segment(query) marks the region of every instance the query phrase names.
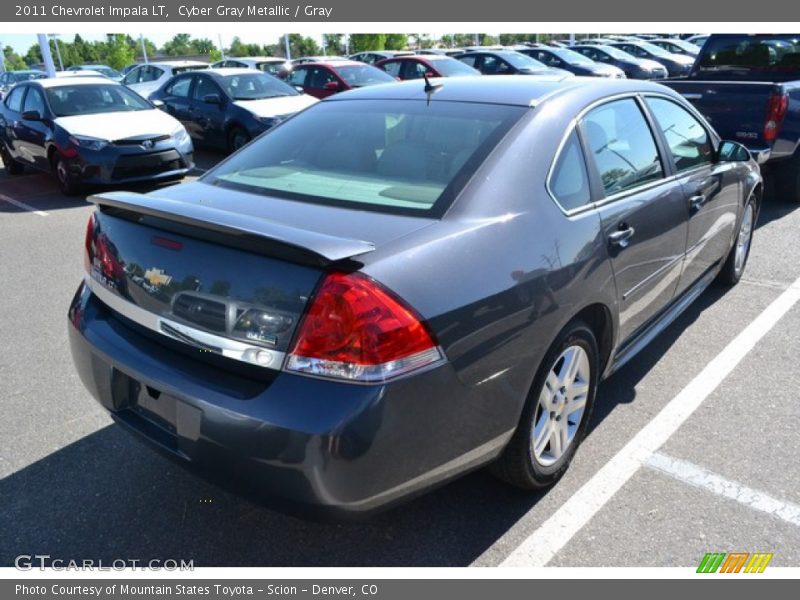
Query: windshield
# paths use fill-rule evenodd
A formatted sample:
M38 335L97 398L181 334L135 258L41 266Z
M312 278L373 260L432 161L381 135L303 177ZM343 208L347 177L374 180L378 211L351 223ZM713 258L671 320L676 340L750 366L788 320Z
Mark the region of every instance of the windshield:
M592 65L594 61L572 50L559 48L548 50L569 64L576 65Z
M123 76L117 71L109 67L95 67L91 70L95 70L103 75L110 78L120 78Z
M630 54L618 48L611 46L601 46L602 51L609 55L613 58L620 60L629 60L634 57Z
M283 96L292 96L301 95L294 88L272 76L258 72L244 74L230 75L223 78L222 83L229 96L236 100L253 100Z
M37 79L41 79L46 77L45 73L34 71L27 72L23 72L11 73L14 82L19 82Z
M504 52L502 53L498 53L498 56L505 60L517 69L534 68L538 69L547 68L543 63L524 54L517 52Z
M430 61L434 68L443 75L448 77L461 76L469 76L480 75L480 72L458 60L451 58L443 59L433 59Z
M694 44L681 40L670 40L664 43L672 44L677 47L689 52L696 54L699 52L700 48Z
M647 51L651 54L655 56L669 56L670 53L666 50L654 44L647 42L639 42L637 45Z
M524 107L455 102L378 100L320 102L273 129L209 172L202 181L295 200L387 212L436 215L442 212L509 128L528 111Z
M800 78L800 34L767 36L725 36L715 37L708 40L700 56L697 68L706 78L725 78L733 74L738 78L757 80L786 81Z
M153 110L152 105L136 93L121 85L101 84L77 84L46 88L46 95L52 111L58 117L128 111Z
M336 71L343 80L351 87L359 87L397 81L394 78L382 70L370 65L362 64L364 65L351 65L337 66Z

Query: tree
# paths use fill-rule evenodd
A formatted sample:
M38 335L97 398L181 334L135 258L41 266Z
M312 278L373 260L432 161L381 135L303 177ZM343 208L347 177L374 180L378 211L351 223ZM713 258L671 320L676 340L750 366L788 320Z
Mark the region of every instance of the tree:
M22 57L17 54L12 47L7 45L3 50L4 65L6 70L23 70L28 68L28 66L25 62Z
M352 34L350 37L350 52L353 53L376 50L385 50L386 34Z
M222 52L216 48L212 48L208 53L208 58L210 62L217 62L222 60L223 56Z
M213 41L207 38L199 38L201 39L196 39L191 42L191 46L196 54L209 54L211 51L217 49Z
M190 34L181 33L183 34L177 34L162 47L162 52L169 56L180 56L192 54L191 39Z
M106 43L107 49L107 54L104 61L111 67L117 69L122 69L127 65L133 63L135 55L134 50L126 43L125 34L108 34Z
M384 50L403 50L407 48L409 44L409 36L406 34L385 34Z
M311 56L320 55L322 51L319 45L313 38L303 36L299 34L289 34L289 41L291 56L295 58L303 56ZM283 38L277 46L277 51L274 55L281 56L285 56L284 45L284 41Z

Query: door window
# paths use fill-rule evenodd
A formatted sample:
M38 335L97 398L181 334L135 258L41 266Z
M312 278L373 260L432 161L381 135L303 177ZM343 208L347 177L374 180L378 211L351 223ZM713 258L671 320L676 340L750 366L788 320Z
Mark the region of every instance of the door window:
M303 68L295 68L290 74L288 78L288 84L295 86L305 86L305 82L307 74L307 69Z
M174 80L168 86L165 91L169 96L184 98L188 99L191 81L191 77L182 77Z
M393 62L384 63L381 67L385 72L394 77L398 77L400 73L401 67L405 64L401 61L391 61Z
M15 87L8 95L6 99L6 106L11 110L17 112L21 112L23 95L24 95L25 87Z
M24 100L23 112L36 111L42 117L45 113L45 105L43 96L39 90L31 86Z
M217 85L207 77L197 77L192 96L194 100L203 101L204 97L210 94L215 94L220 95L220 91Z
M662 178L664 174L656 144L651 131L636 101L631 98L608 103L590 111L581 123L587 141L588 151L598 170L606 195L612 195Z
M702 124L686 110L670 100L659 98L651 97L646 100L657 122L664 133L677 171L684 171L705 164L710 164L713 160L713 149L710 137Z

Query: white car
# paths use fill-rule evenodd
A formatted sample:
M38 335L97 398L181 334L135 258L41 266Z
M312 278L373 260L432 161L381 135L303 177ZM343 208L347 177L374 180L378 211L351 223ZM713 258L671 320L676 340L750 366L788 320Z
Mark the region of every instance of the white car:
M165 82L173 76L180 73L193 70L205 69L209 67L208 63L190 60L179 60L177 61L162 61L143 64L130 70L123 78L121 82L125 85L145 98L160 87Z
M211 68L237 68L256 69L274 75L278 75L291 69L291 63L284 58L278 57L263 56L259 57L230 57L212 64Z

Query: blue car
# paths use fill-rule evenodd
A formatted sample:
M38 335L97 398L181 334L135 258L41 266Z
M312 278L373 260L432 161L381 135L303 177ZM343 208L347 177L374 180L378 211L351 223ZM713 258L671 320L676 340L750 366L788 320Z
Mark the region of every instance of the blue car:
M191 71L177 75L168 80L156 91L150 95L150 99L183 124L194 142L232 152L238 149L255 137L299 111L317 102L315 98L304 94L273 76L253 69L233 68Z
M623 70L615 66L596 62L583 55L568 48L550 47L542 45L531 47L518 48L517 51L538 61L549 67L565 70L579 76L618 78L625 78L626 76Z
M192 142L181 124L126 87L102 77L95 76L40 79L23 82L12 88L0 106L0 154L7 172L12 175L21 174L26 167L54 173L62 192L67 195L78 194L86 184L121 184L144 181L158 181L180 179L193 167L193 149Z

